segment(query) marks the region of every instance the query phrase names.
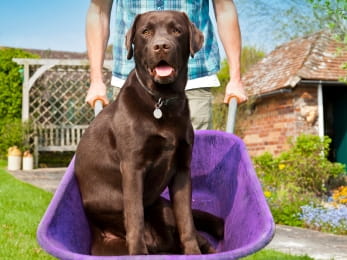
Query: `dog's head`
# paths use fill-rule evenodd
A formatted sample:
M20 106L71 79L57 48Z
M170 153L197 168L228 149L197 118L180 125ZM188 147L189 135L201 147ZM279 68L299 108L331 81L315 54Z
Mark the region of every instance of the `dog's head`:
M137 15L133 24L126 36L126 45L128 52L127 58L130 59L134 56L137 68L140 68L141 72L146 71L153 81L160 84L168 84L174 82L180 73L187 69L187 63L190 54L193 58L196 52L200 50L204 40L202 32L191 22L186 14L182 12L172 11L153 11Z

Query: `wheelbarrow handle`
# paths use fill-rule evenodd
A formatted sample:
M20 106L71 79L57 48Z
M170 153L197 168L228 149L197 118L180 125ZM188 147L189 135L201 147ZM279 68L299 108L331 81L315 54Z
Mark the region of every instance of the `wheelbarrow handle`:
M95 117L100 113L103 108L103 101L99 99L97 99L94 103L94 113Z
M227 121L226 132L230 133L234 133L236 117L237 107L238 102L237 97L231 97L229 101L229 106L228 110Z

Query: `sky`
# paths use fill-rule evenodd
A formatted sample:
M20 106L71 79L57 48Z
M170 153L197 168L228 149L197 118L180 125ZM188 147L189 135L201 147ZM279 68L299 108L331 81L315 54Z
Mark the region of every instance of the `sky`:
M55 1L33 0L0 0L0 46L27 48L73 51L81 52L86 50L84 33L85 31L85 17L89 4L89 0L59 0Z
M85 19L90 0L58 0L54 1L34 0L0 0L0 46L39 49L45 49L65 51L83 52L86 51L85 40ZM268 52L282 42L272 39L271 29L274 21L261 10L258 12L251 10L249 4L254 0L234 0L239 10L239 18L243 41L243 45L254 46L259 48ZM266 3L285 3L291 1L285 0L281 1L273 0L267 0ZM263 25L259 27L259 18ZM257 18L257 13L259 14L258 20ZM249 3L247 7L245 3ZM111 33L113 27L111 25ZM110 38L112 40L112 32Z

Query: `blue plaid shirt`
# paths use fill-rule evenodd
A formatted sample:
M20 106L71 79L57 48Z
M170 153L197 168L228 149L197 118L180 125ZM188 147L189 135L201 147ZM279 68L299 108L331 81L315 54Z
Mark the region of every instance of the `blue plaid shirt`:
M114 63L113 75L121 79L125 79L134 66L133 60L127 60L127 52L125 46L125 36L132 24L134 19L137 14L155 10L174 10L186 12L193 23L203 32L205 39L204 45L200 51L195 54L194 58L190 58L188 66L188 73L189 79L193 79L216 74L220 68L220 58L218 46L213 27L209 14L209 0L149 0L145 1L141 0L115 0L115 6L113 7L115 12L115 36L113 53Z

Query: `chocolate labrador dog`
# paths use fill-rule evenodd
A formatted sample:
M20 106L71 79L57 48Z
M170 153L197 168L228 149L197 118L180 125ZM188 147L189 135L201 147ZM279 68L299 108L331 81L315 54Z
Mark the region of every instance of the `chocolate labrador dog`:
M191 210L191 190L190 167L194 134L190 120L188 102L184 92L187 79L187 63L189 56L193 56L203 45L203 35L189 20L186 14L174 11L161 11L144 13L136 17L132 27L126 35L126 45L128 52L128 59L135 58L135 68L129 75L116 100L102 110L83 135L76 152L75 172L78 181L84 207L92 232L92 243L91 254L98 255L141 254L156 253L174 253L195 254L215 252L207 241L196 231L195 226L220 238L223 234L223 224L222 220L209 214ZM169 189L170 201L159 196L167 186Z

